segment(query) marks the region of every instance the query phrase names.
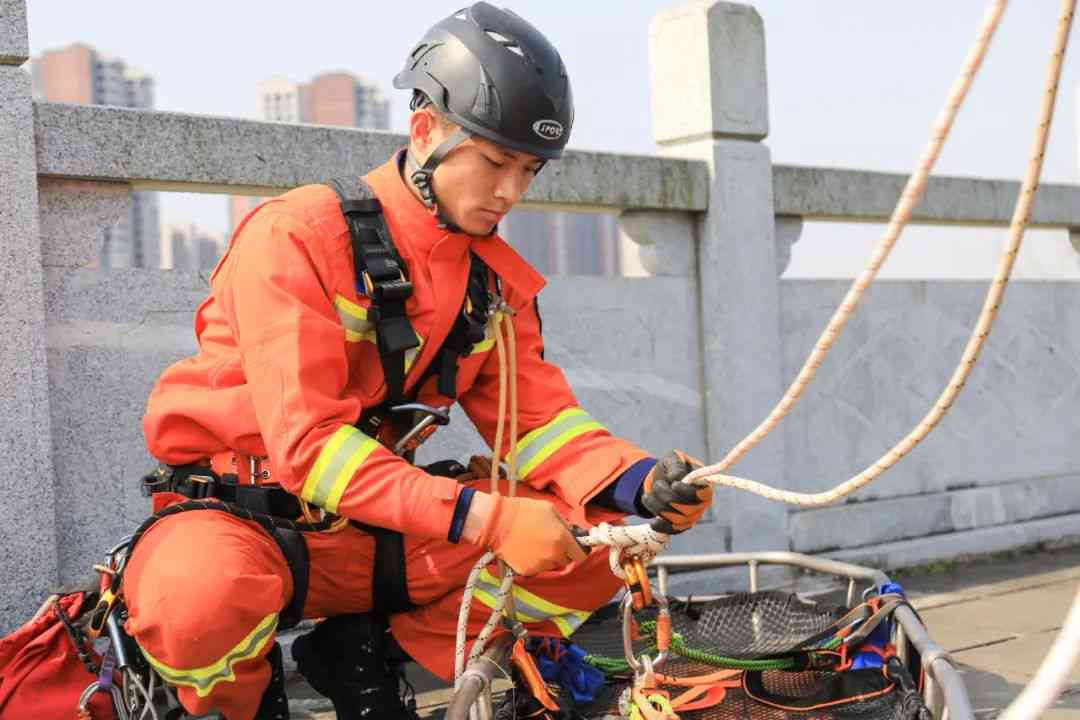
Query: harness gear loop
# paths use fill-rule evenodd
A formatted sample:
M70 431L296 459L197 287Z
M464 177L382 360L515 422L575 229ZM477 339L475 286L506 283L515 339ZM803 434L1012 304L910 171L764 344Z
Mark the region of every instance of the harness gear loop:
M331 523L323 532L332 533L339 532L348 526L350 522L348 518L342 516L338 516L328 512L322 508L318 508L302 498L298 498L301 510L301 514L305 521L311 524L316 524L326 522ZM313 512L313 508L318 509L318 516Z

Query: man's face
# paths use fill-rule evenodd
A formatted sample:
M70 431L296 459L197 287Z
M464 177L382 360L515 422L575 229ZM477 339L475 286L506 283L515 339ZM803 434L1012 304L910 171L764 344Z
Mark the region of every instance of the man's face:
M483 236L489 234L502 218L519 200L526 191L542 164L538 157L526 153L510 150L485 139L474 136L454 149L438 166L434 174L434 188L441 210L447 219L468 234ZM415 147L423 158L454 131L454 127L447 127L436 123L432 126L427 147Z

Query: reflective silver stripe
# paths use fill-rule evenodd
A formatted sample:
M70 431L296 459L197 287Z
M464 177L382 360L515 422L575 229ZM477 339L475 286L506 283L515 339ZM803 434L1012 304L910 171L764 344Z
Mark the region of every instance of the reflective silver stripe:
M603 426L592 418L582 408L570 408L561 412L549 423L531 431L518 442L517 451L517 461L520 477L525 478L533 469L575 437L593 430L604 430Z
M516 619L524 623L536 623L549 621L556 625L564 636L568 637L587 620L591 613L586 611L566 608L546 600L515 584L513 591L515 615ZM497 578L485 568L481 573L473 595L490 608L495 608L500 584Z
M376 343L375 328L374 324L367 319L367 309L354 303L339 294L334 296L334 305L338 315L346 331L346 339L351 342L366 341Z
M169 683L194 687L199 697L207 697L218 682L225 681L235 681L234 666L239 662L256 657L274 634L278 623L278 615L274 613L265 617L248 636L243 639L220 659L209 665L199 668L184 670L171 667L154 658L145 648L140 648L144 656L153 668Z
M378 442L352 426L343 424L326 443L308 474L301 492L301 497L308 502L331 512L336 512L341 496L358 468L378 446Z

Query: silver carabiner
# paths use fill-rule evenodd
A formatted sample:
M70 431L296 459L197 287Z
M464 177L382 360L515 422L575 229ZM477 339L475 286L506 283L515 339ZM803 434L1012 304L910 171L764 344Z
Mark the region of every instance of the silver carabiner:
M626 593L622 600L622 632L625 660L634 673L636 678L641 673L642 667L635 654L633 646L633 601L630 593Z
M99 682L96 678L91 684L87 686L81 694L78 703L78 707L79 717L90 717L89 710L89 704L92 697L100 690Z
M635 654L633 646L633 599L631 593L626 592L622 600L622 633L625 659L635 676L635 680L652 681L653 670L663 665L669 655L668 649L660 650L654 659L644 654L638 659ZM658 629L662 621L670 627L670 609L666 598L662 595L655 595L654 600L658 608Z

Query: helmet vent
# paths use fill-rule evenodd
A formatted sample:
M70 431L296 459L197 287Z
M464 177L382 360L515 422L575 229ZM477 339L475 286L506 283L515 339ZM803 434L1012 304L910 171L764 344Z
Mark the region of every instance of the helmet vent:
M514 40L492 30L485 30L486 34L505 48L519 56L524 58L524 54L518 43Z
M477 117L483 118L489 122L496 124L501 120L502 109L499 94L493 82L486 72L481 68L481 79L472 110Z
M467 12L467 8L460 10L452 16L456 19L463 20L468 20Z

